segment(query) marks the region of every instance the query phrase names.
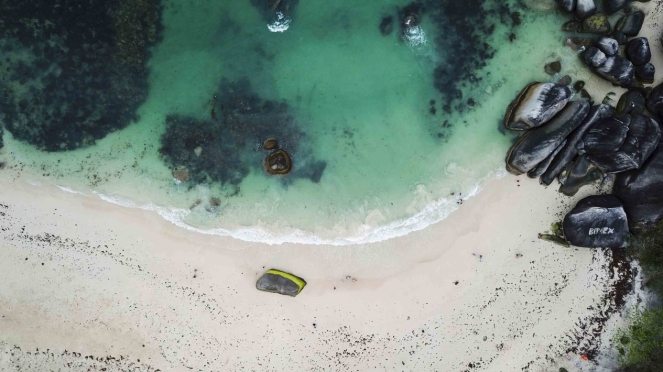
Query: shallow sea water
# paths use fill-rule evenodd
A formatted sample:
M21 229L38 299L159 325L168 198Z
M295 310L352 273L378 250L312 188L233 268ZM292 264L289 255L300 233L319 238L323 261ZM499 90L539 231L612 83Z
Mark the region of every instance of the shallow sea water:
M358 2L349 0L293 2L288 15L255 6L262 1L194 1L170 0L163 3L163 38L152 50L152 57L147 61L149 90L135 122L98 140L91 146L63 152L44 152L5 131L0 160L36 183L51 184L126 205L153 209L180 226L205 232L270 243L297 242L344 244L377 241L407 233L443 219L491 178L498 176L513 135L498 131L504 111L519 89L532 80L553 81L543 70L544 63L558 59L572 61L576 54L562 47L561 14L531 11L516 0L467 1L483 11L469 14L452 0L426 3L418 26L403 33L399 11L412 2L397 0ZM293 171L287 176L272 177L262 169L262 141L274 137L293 157ZM193 181L178 183L170 172L175 164L192 168ZM393 16L393 33L383 37L379 25L385 16ZM162 152L164 133L170 130L173 145ZM487 42L489 49L475 48Z

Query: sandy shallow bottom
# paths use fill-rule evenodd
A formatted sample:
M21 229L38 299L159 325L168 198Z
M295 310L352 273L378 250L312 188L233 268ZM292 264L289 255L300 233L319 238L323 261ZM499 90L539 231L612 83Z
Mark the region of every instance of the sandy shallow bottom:
M600 324L615 309L615 292L631 289L630 267L608 251L565 248L537 239L579 196L570 200L523 178L508 177L491 182L486 190L468 201L448 219L425 230L377 244L342 247L293 245L269 246L198 234L174 227L153 213L111 205L101 200L63 192L55 187L29 185L19 180L0 180L0 327L0 365L9 369L118 370L186 371L191 370L321 370L503 371L512 370L549 371L569 355L594 354L600 349ZM262 272L272 267L291 271L307 279L308 287L296 298L258 292L253 285ZM358 281L345 280L349 274Z

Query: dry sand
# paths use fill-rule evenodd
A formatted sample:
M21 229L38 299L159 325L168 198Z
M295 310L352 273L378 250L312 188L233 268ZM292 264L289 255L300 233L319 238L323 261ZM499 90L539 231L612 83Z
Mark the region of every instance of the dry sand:
M52 186L33 186L20 181L0 180L0 284L0 364L42 371L76 365L94 370L201 370L220 371L323 370L327 371L408 370L412 371L517 370L529 366L531 371L544 370L562 356L594 353L598 345L590 326L615 304L611 293L618 282L627 280L628 267L612 271L612 251L564 248L536 238L570 206L570 200L525 178L508 177L495 181L445 221L405 237L365 246L268 246L197 234L173 226L151 212L111 205L102 200L68 193ZM258 292L253 285L262 272L273 267L294 272L309 281L306 289L296 298ZM357 283L345 279L347 275L357 278Z
M570 199L525 177L510 176L490 182L478 196L464 202L448 219L407 236L373 244L336 247L289 244L269 246L190 232L173 226L152 212L112 205L100 199L64 192L56 187L29 184L0 172L0 370L34 371L374 371L557 371L561 365L575 372L577 360L588 371L594 363L581 360L581 355L597 358L601 349L609 346L610 332L603 329L608 316L613 328L624 312L614 312L633 288L630 266L618 251L566 248L536 239L582 197L597 192L597 188L586 188ZM255 280L270 267L290 271L305 278L309 284L296 299L255 291ZM642 31L651 39L655 66L662 66L658 26L649 21ZM612 87L593 78L587 84L597 101ZM645 4L649 20L661 17L654 2Z

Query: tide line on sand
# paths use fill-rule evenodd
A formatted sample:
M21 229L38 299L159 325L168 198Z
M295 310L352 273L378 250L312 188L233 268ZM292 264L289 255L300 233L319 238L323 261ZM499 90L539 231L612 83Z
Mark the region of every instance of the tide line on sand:
M279 233L275 233L274 228L257 226L251 227L240 227L232 229L222 228L207 229L195 227L185 222L186 217L193 211L182 208L170 208L150 203L140 205L127 198L108 195L93 191L92 194L107 202L129 208L136 208L155 212L163 218L178 227L191 231L208 235L228 236L243 241L273 245L279 245L287 243L321 245L342 246L375 243L407 235L413 232L422 230L431 225L443 220L460 207L456 199L442 197L428 204L419 212L408 218L392 222L383 226L375 227L364 224L357 228L358 233L352 236L333 238L324 238L297 228L278 229ZM478 181L469 191L464 192L463 201L476 196L487 182L504 177L507 173L502 169L492 171ZM60 190L70 193L84 195L84 193L55 184Z

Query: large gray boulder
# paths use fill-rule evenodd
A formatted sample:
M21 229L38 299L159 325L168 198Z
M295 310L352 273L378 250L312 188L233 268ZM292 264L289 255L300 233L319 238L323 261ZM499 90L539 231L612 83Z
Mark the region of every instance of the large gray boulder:
M525 87L509 106L505 115L504 124L506 128L514 130L524 130L537 127L543 125L554 116L566 105L572 94L571 90L566 86L550 83L543 83L535 82Z
M605 173L617 173L640 168L643 164L650 156L656 148L661 137L661 130L659 124L653 119L640 114L632 114L628 132L623 144L618 151L606 153L592 154L588 156L589 160L596 165Z
M639 170L634 170L618 174L614 186L613 192L623 203L628 217L631 230L635 232L652 225L663 219L663 147L660 142L658 146L651 156Z
M558 176L565 166L575 158L578 153L576 147L579 142L590 127L600 120L612 116L614 112L614 108L610 105L606 104L594 105L585 119L568 137L566 144L552 161L540 178L540 183L546 185L550 185L554 179Z
M580 125L587 115L591 106L585 99L571 102L557 115L547 124L538 128L531 130L524 135L512 146L507 155L506 162L506 167L509 172L517 175L529 172L553 153L569 134Z
M620 200L613 195L598 195L584 198L566 215L563 221L563 229L566 240L573 246L593 248L620 248L626 246L626 240L629 234L627 215Z
M581 141L579 141L576 147L579 154L603 154L617 151L623 144L627 136L631 119L630 115L619 115L602 119L595 124L586 132Z
M646 101L646 106L648 110L655 114L659 121L663 119L663 84L660 84L654 88L649 94Z

